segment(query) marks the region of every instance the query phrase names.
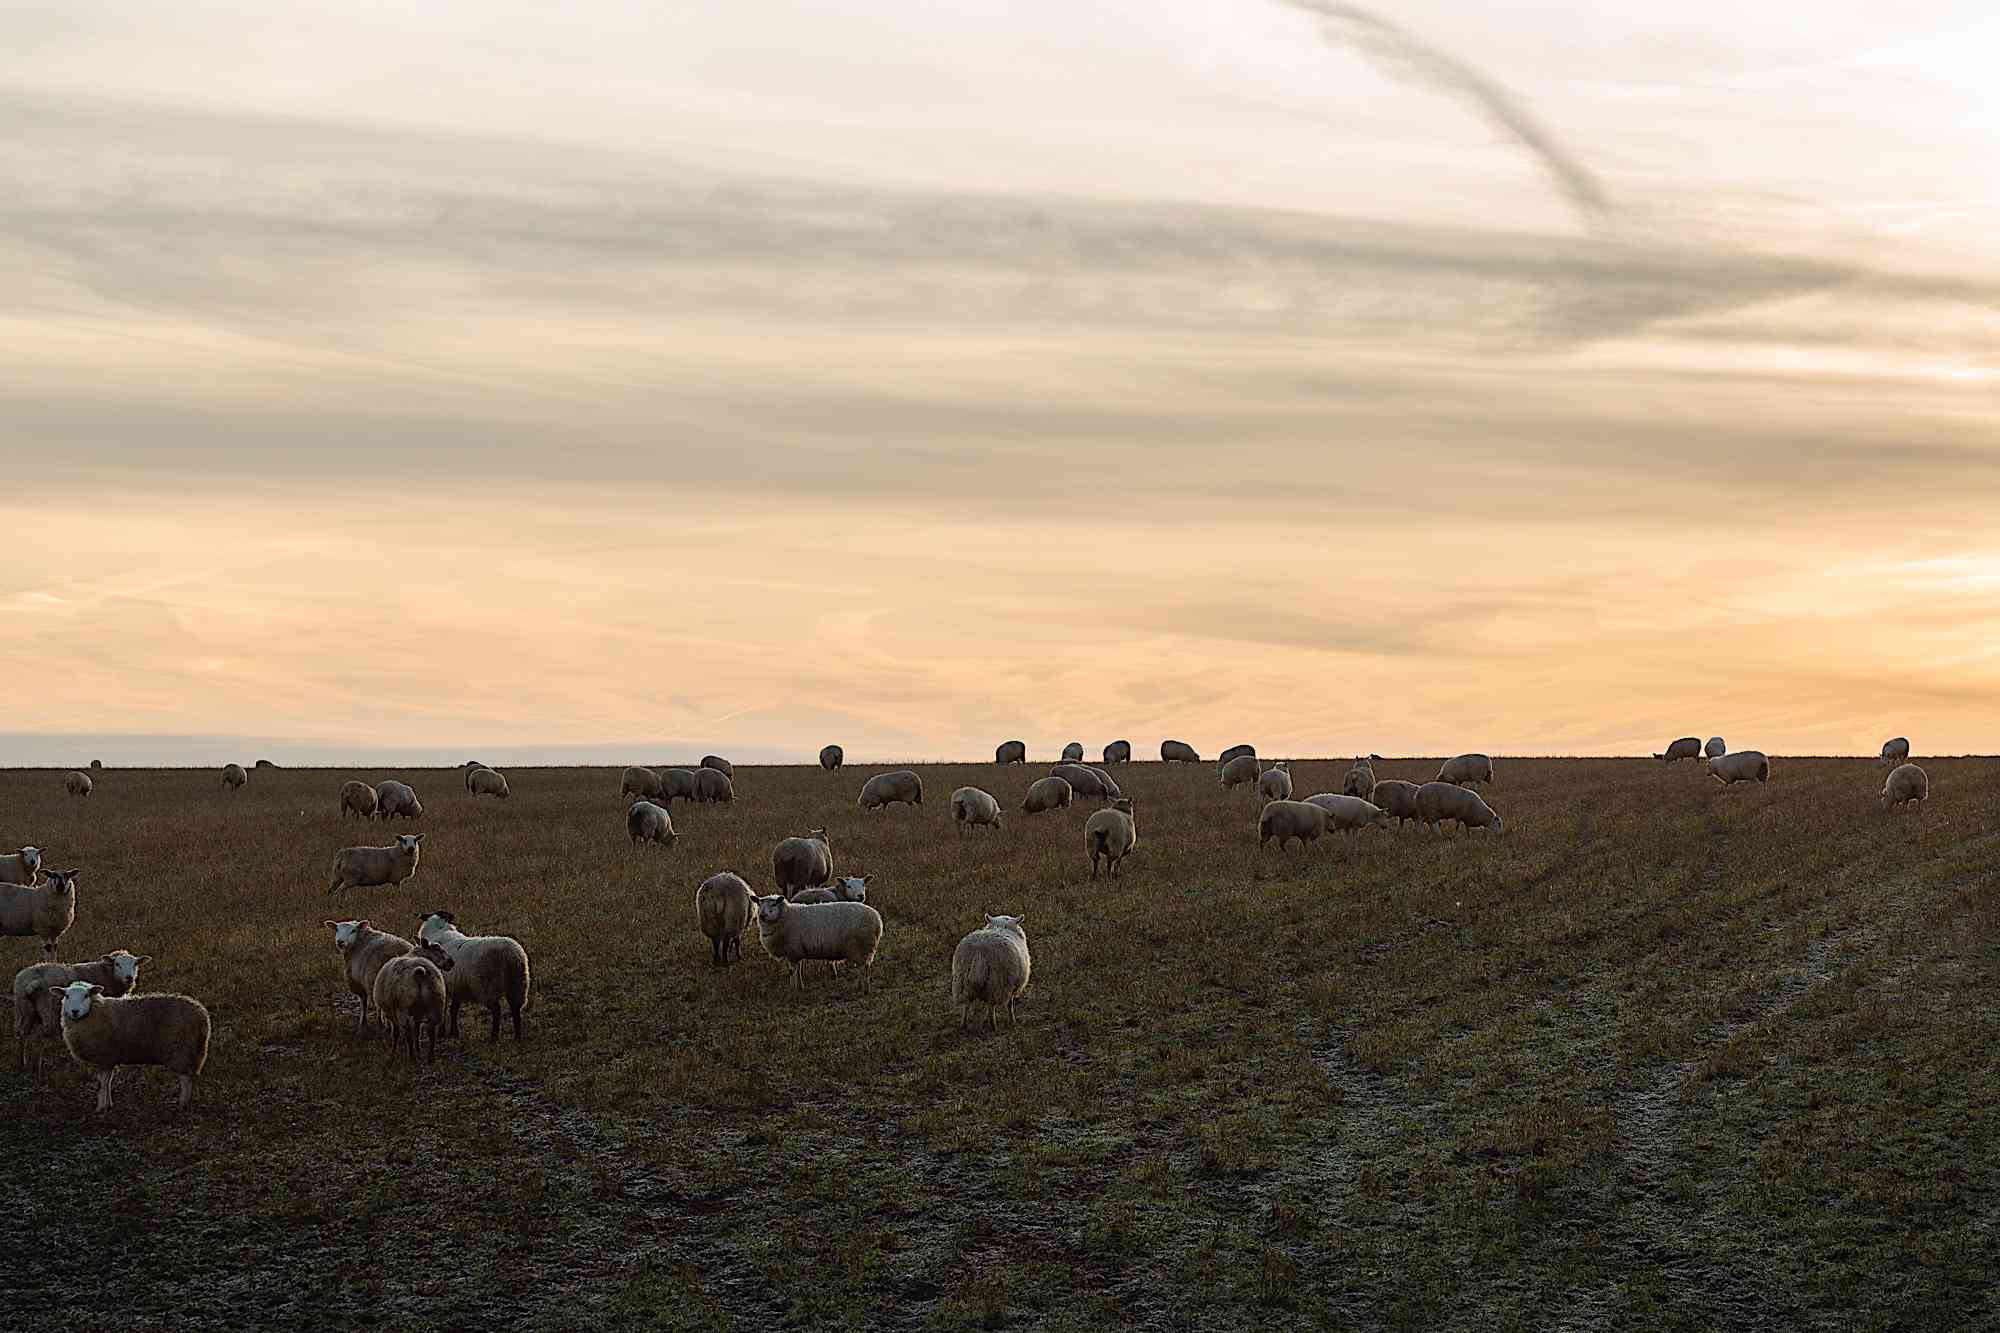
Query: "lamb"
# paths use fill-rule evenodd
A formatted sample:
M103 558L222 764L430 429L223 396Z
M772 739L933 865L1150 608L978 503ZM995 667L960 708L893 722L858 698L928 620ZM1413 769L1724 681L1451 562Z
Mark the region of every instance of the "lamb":
M1106 744L1103 750L1103 764L1108 765L1131 762L1131 746L1129 741L1120 739Z
M123 996L134 988L140 967L152 959L147 955L136 956L121 948L90 962L67 964L49 962L30 965L17 971L13 983L15 1030L18 1042L17 1071L28 1071L29 1039L38 1037L50 1042L59 1040L61 1029L57 989L78 981L95 984L111 997ZM38 1074L41 1061L38 1044L34 1072Z
M1051 769L1051 775L1065 781L1071 788L1074 797L1087 797L1108 798L1107 777L1101 770L1080 764L1058 764Z
M1282 852L1290 838L1298 838L1302 847L1318 841L1326 832L1329 813L1320 805L1283 799L1274 799L1264 804L1258 820L1259 850L1273 837L1278 840Z
M1239 754L1221 764L1219 771L1222 786L1227 789L1246 784L1255 786L1259 781L1263 769L1254 754Z
M1173 762L1196 763L1200 762L1200 756L1193 748L1183 741L1169 739L1161 742L1160 751L1162 762Z
M1498 835L1503 829L1503 818L1490 808L1480 796L1470 788L1447 782L1435 781L1420 786L1416 795L1417 817L1419 825L1440 833L1444 825L1456 822L1468 829L1484 828Z
M224 787L233 790L243 787L247 782L247 773L239 764L229 763L221 770L221 782Z
M1886 812L1907 803L1914 803L1919 813L1929 794L1929 782L1925 770L1914 763L1903 763L1891 771L1886 780L1881 795L1881 807Z
M844 761L844 749L838 745L826 745L819 753L818 759L821 767L827 771L837 771L842 765Z
M758 897L756 904L760 942L769 956L790 966L792 990L800 990L804 962L814 960L861 965L864 981L879 947L883 926L881 915L864 902L836 902L804 905L789 902L780 894Z
M502 800L509 800L511 793L507 779L501 774L491 769L483 768L470 771L468 779L468 789L475 798L482 795L490 795Z
M1219 768L1240 757L1256 758L1256 751L1254 746L1246 744L1239 744L1226 748L1218 758L1218 764Z
M364 819L371 818L375 815L378 803L375 788L361 781L351 780L344 783L340 790L340 812L343 819L350 813Z
M1910 743L1906 737L1896 737L1884 742L1878 760L1879 766L1899 766L1907 763L1910 750Z
M386 780L376 786L377 802L377 816L384 821L397 816L413 820L423 815L423 807L412 787L398 780Z
M1289 770L1289 761L1277 761L1259 776L1257 785L1258 793L1267 800L1287 800L1292 796L1293 785Z
M387 960L380 968L374 982L373 996L377 1012L387 1027L390 1039L389 1060L392 1064L407 1035L407 1046L412 1066L416 1065L420 1031L429 1031L428 1062L434 1064L438 1029L445 1024L448 990L447 975L456 969L455 959L441 947L428 941L419 943L407 953Z
M692 804L701 801L701 783L696 770L680 768L670 768L659 774L661 789L653 798L669 809L673 800L682 799ZM731 793L733 798L733 778L731 784Z
M663 795L663 788L660 776L651 769L632 765L624 770L621 779L621 798L654 798Z
M1395 823L1395 817L1369 800L1347 794L1324 793L1308 797L1306 802L1326 811L1328 830L1343 832L1348 852L1352 854L1361 831L1368 828L1390 829Z
M1080 741L1071 741L1064 746L1061 755L1061 761L1067 763L1081 763L1084 757L1084 748Z
M41 936L44 961L55 962L58 941L74 922L76 903L75 881L81 871L49 869L45 883L38 885L0 884L0 936Z
M1025 742L1020 740L1011 740L1002 743L995 749L995 763L1003 766L1017 763L1026 764L1026 749Z
M998 1012L1004 1007L1012 1024L1015 1020L1014 1006L1027 990L1031 973L1031 958L1020 915L986 916L986 926L965 935L955 948L952 960L952 1002L961 1012L961 1028L968 1024L973 1003L987 1004L990 1028L997 1029Z
M1434 781L1468 787L1483 782L1491 786L1495 785L1492 760L1487 755L1476 753L1460 754L1444 762Z
M393 844L382 846L351 846L338 851L333 861L329 895L342 889L401 885L417 872L423 834L409 835L397 835Z
M64 775L64 787L68 794L75 797L87 797L92 794L93 784L89 776L80 771L72 771Z
M1402 780L1389 779L1377 782L1369 799L1393 819L1399 829L1405 821L1415 822L1419 820L1416 797L1420 789L1418 784Z
M14 853L0 855L0 883L31 885L36 883L42 860L41 849L27 844Z
M1003 828L1003 817L998 801L990 794L979 788L967 786L956 789L951 795L949 803L956 829L961 832L968 827L987 826L996 829Z
M898 802L922 807L922 783L919 775L909 770L898 770L873 776L864 783L857 802L857 808L862 811L887 807Z
M161 1065L179 1075L179 1105L184 1109L192 1103L194 1078L203 1070L212 1027L207 1009L189 996L170 994L108 996L100 985L79 980L59 989L63 1040L75 1060L98 1071L98 1112L111 1109L113 1080L119 1066Z
M779 893L790 896L797 890L825 884L831 880L833 872L833 856L827 831L823 828L814 828L804 835L788 837L775 846L772 856L774 880Z
M367 919L353 920L325 920L321 923L334 931L334 947L343 960L343 967L350 992L359 997L360 1007L356 1025L357 1035L365 1029L368 1019L368 1011L377 976L385 963L409 953L413 947L410 941L399 936L375 929Z
M741 936L748 926L754 911L755 898L744 879L732 872L723 871L710 876L698 886L695 904L700 929L711 941L713 966L726 966L732 954L741 960Z
M1761 784L1768 781L1770 767L1767 755L1755 750L1732 751L1710 761L1709 774L1724 785L1729 786L1741 781L1754 781Z
M1720 736L1711 736L1706 742L1703 748L1704 761L1711 761L1727 753L1726 741Z
M673 827L670 813L666 808L647 800L642 799L633 802L628 809L626 823L629 838L634 847L649 844L661 844L671 849L677 843L677 834Z
M1108 861L1108 871L1111 877L1118 877L1120 861L1137 846L1135 805L1130 798L1119 798L1111 808L1101 809L1091 814L1085 826L1086 844L1091 860L1093 880L1098 877L1100 856Z
M719 772L733 781L734 773L733 764L725 758L712 754L703 756L699 768Z
M1655 752L1652 757L1663 762L1670 763L1683 759L1693 759L1698 760L1702 757L1701 742L1699 738L1690 736L1677 739L1669 745L1665 753Z
M695 801L701 803L730 804L734 801L733 778L718 769L705 766L693 772L696 783Z
M1371 796L1376 782L1371 760L1365 757L1358 757L1343 778L1342 794L1367 801Z
M443 910L420 914L420 940L439 945L457 964L448 976L449 1022L448 1035L459 1036L459 1011L464 1003L487 1007L491 1018L490 1042L498 1042L502 1004L510 1010L516 1040L523 1040L521 1016L530 999L530 970L528 954L515 938L501 936L468 937L456 928L454 914Z
M827 885L811 887L790 896L790 902L806 904L837 902L865 902L867 897L866 886L870 876L840 878Z
M1025 815L1070 808L1074 794L1071 784L1062 777L1049 776L1036 780L1030 785L1021 808Z

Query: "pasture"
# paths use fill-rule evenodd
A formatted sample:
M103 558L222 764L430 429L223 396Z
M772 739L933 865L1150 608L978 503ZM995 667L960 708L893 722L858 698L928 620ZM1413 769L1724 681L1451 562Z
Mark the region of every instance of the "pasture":
M215 1040L190 1113L162 1071L125 1071L111 1113L93 1115L93 1081L65 1061L37 1085L0 1073L12 1253L4 1306L49 1327L316 1328L389 1320L406 1327L864 1328L1942 1328L2000 1324L2000 808L2000 762L1924 758L1934 795L1923 814L1880 815L1871 761L1776 757L1771 785L1724 789L1684 762L1499 759L1500 837L1369 832L1350 861L1335 838L1305 853L1256 848L1257 797L1219 788L1212 765L1120 767L1141 837L1119 880L1090 881L1078 808L1024 819L1020 794L1047 766L924 766L925 807L860 815L853 797L874 766L739 769L733 806L674 806L676 849L629 847L616 769L508 770L512 801L473 800L455 770L259 770L234 794L210 771L103 771L85 802L47 771L0 773L0 847L39 843L51 866L84 870L66 962L125 947L154 956L140 989L189 992L212 1010ZM483 1013L417 1072L361 1039L324 918L362 917L406 935L424 909L449 908L468 932L515 935L534 960L526 1042L488 1045ZM838 874L866 874L887 933L868 981L811 967L801 996L749 933L742 963L716 970L692 917L695 885L722 868L769 892L771 845L814 824L830 829ZM947 999L952 946L998 912L1024 913L1036 971L1016 1027L961 1029ZM335 849L424 831L422 869L406 886L325 895ZM408 779L427 813L387 828L336 816L342 780ZM1003 831L955 834L946 798L962 782L993 791L1009 814ZM1298 796L1339 789L1344 761L1295 763ZM0 939L6 974L38 958L38 941ZM1429 778L1437 761L1389 760L1377 776Z

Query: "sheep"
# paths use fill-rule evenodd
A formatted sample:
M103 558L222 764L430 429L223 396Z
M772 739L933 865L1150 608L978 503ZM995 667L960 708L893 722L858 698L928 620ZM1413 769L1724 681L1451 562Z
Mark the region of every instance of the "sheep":
M871 876L840 878L829 884L807 888L790 896L790 901L803 904L835 902L865 902L867 897L867 883Z
M864 783L857 801L857 808L862 811L887 807L898 802L922 807L922 783L919 775L909 770L898 770L873 776Z
M774 881L779 892L788 896L797 890L825 884L831 880L833 872L833 858L829 836L824 828L816 828L801 836L787 837L775 846L772 855Z
M253 767L257 769L268 770L279 768L274 762L266 758L261 758L256 760Z
M693 776L696 782L696 793L693 800L699 803L730 804L734 801L733 778L718 769L705 766L694 771Z
M1467 829L1484 828L1498 835L1503 829L1503 818L1490 808L1480 796L1470 788L1447 782L1435 781L1420 786L1416 796L1417 818L1419 825L1440 833L1444 825L1457 821Z
M974 1002L988 1005L989 1027L996 1030L999 1010L1005 1008L1011 1024L1015 1021L1014 1006L1028 988L1031 972L1031 958L1020 915L988 915L984 927L966 934L955 948L952 960L952 1003L960 1012L962 1029L968 1022Z
M490 766L481 761L474 759L463 762L456 767L462 770L471 770Z
M1253 754L1240 754L1221 764L1219 770L1221 784L1226 790L1245 784L1254 786L1258 783L1262 772L1261 764Z
M1061 755L1061 762L1070 763L1081 763L1084 758L1084 748L1080 741L1071 741L1064 746Z
M1327 832L1328 812L1320 805L1283 799L1273 799L1263 806L1258 821L1259 851L1270 839L1277 838L1282 852L1290 838L1298 838L1302 847L1317 842Z
M221 782L224 787L233 790L243 787L247 782L247 773L239 764L229 763L224 766L221 772Z
M1903 763L1889 773L1881 793L1881 807L1886 812L1909 802L1914 802L1919 813L1929 794L1929 782L1925 770L1914 763Z
M1727 753L1727 744L1722 736L1710 736L1703 746L1703 759L1706 763Z
M1293 784L1289 771L1289 761L1276 761L1258 777L1257 792L1267 800L1289 800L1292 794Z
M1497 786L1493 774L1493 762L1487 755L1476 753L1468 753L1453 757L1443 763L1434 781L1468 787L1483 782L1491 786Z
M864 902L793 904L779 894L761 896L755 901L760 942L769 956L790 966L792 990L801 989L804 962L811 960L856 964L863 968L863 984L879 948L883 926L881 915Z
M502 800L510 799L510 787L505 776L491 769L483 768L469 771L468 789L475 798L482 795L490 795Z
M677 843L677 834L673 827L670 813L666 808L647 800L642 799L633 802L628 809L626 823L629 839L634 847L649 844L661 844L671 849Z
M1368 828L1390 829L1396 823L1396 817L1367 799L1347 794L1322 793L1309 797L1305 801L1326 811L1329 831L1338 831L1344 834L1348 852L1352 854L1361 831Z
M327 920L321 923L334 931L334 947L341 957L349 989L361 1002L356 1024L357 1035L365 1029L376 977L383 965L390 960L407 954L413 947L408 939L373 928L368 919L348 920Z
M624 770L621 779L621 798L654 798L663 795L662 779L651 769L633 765Z
M1342 794L1366 801L1371 797L1376 781L1371 760L1365 757L1357 757L1343 779Z
M456 928L453 913L441 910L420 914L419 939L442 947L457 964L446 979L449 1003L449 1035L459 1036L459 1010L464 1003L487 1007L491 1018L490 1043L498 1040L503 1003L510 1011L516 1042L523 1039L521 1013L529 1004L531 983L528 953L515 938L503 936L468 937Z
M1115 800L1122 796L1122 791L1119 785L1105 769L1098 767L1090 767L1090 771L1096 776L1102 789L1104 798L1108 800Z
M699 768L719 772L733 781L734 773L733 764L728 759L711 754L703 756L700 762Z
M697 770L682 768L670 768L662 771L659 775L661 790L652 799L669 809L673 800L680 799L692 804L700 802L702 798L700 781ZM731 793L733 798L733 778L731 784Z
M151 960L150 955L135 955L121 948L90 962L71 964L49 962L34 964L17 971L13 983L15 1034L18 1042L17 1071L28 1071L29 1040L38 1036L47 1041L59 1041L61 1027L56 989L78 981L96 984L112 997L124 996L134 988L140 967ZM37 1049L34 1072L38 1074L42 1057Z
M1120 739L1106 744L1103 749L1103 764L1108 765L1131 762L1131 746L1129 741Z
M413 819L423 816L423 807L412 787L398 780L387 780L376 785L377 817L385 821L398 816L408 819Z
M1389 779L1377 781L1369 799L1393 819L1399 829L1405 821L1416 822L1419 818L1415 797L1420 789L1418 784L1402 780Z
M1226 748L1218 758L1218 768L1228 765L1232 761L1240 757L1256 758L1256 751L1254 746L1246 744L1239 744Z
M364 782L349 779L340 789L340 814L344 818L351 813L362 819L372 818L376 812L378 801L375 788Z
M93 759L89 765L89 769L93 771L101 771L104 767L103 762L99 759Z
M96 1069L99 1086L97 1110L104 1113L112 1107L112 1084L119 1066L161 1065L179 1075L179 1106L186 1109L192 1102L194 1078L203 1070L211 1034L210 1017L205 1007L188 996L173 994L109 996L99 984L77 981L59 989L63 1040L75 1061Z
M1085 826L1086 844L1091 860L1093 880L1098 877L1100 857L1107 859L1110 877L1118 877L1120 861L1137 846L1135 804L1130 798L1119 798L1111 808L1101 809L1091 814Z
M1061 777L1049 776L1035 780L1029 787L1021 808L1023 813L1030 815L1051 810L1069 809L1073 801L1074 793L1071 784Z
M1878 758L1878 766L1899 766L1907 763L1910 750L1910 743L1906 737L1896 737L1884 742Z
M1692 759L1699 760L1702 756L1701 742L1699 738L1690 736L1677 739L1668 746L1665 752L1655 752L1652 757L1666 763L1671 763L1683 759Z
M35 885L42 861L42 851L33 845L25 845L16 852L0 855L0 883Z
M1080 764L1058 764L1051 769L1051 776L1064 780L1072 789L1073 797L1087 797L1108 798L1107 777L1101 770Z
M827 745L820 750L818 758L820 766L827 771L837 771L842 765L844 761L844 749L838 745Z
M77 869L64 870L48 869L46 882L39 885L0 884L0 936L41 936L45 961L55 962L58 941L74 922L76 903L75 881L81 871Z
M1709 762L1709 774L1726 787L1741 781L1754 781L1761 784L1768 781L1770 766L1767 755L1755 750L1731 751Z
M456 960L439 945L424 940L404 954L387 960L380 968L373 984L373 997L378 1015L387 1027L390 1040L389 1063L393 1063L407 1036L407 1047L413 1067L417 1062L420 1031L429 1032L428 1062L434 1064L438 1030L446 1021L449 974L456 970Z
M350 846L338 851L333 859L329 895L342 889L384 886L400 886L417 872L422 834L397 836L392 844L381 846Z
M1026 749L1025 742L1020 740L1011 740L996 746L995 757L996 764L1003 766L1017 763L1026 764Z
M465 790L470 794L473 789L472 781L474 773L485 770L486 766L482 764L475 765L461 765L462 776Z
M956 829L961 832L967 827L988 826L995 829L1003 828L1003 818L1000 806L995 797L979 788L967 786L956 789L951 795L949 803Z
M712 966L726 966L732 955L741 959L741 936L748 926L754 911L755 898L746 882L733 872L723 871L705 878L697 889L695 904L700 931L711 940Z
M64 775L64 784L66 792L73 797L87 797L91 795L93 787L92 779L80 771L72 771Z
M1163 762L1173 762L1196 763L1200 762L1200 756L1190 745L1178 740L1167 739L1161 742L1160 753Z

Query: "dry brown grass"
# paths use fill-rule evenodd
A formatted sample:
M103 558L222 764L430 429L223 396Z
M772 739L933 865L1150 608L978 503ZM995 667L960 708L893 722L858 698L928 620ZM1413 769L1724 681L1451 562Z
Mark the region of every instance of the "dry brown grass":
M1117 774L1139 801L1140 843L1119 881L1089 881L1081 828L1088 808L1024 819L1019 794L1045 767L923 767L927 806L861 816L852 802L870 767L739 770L733 807L675 807L676 850L627 846L616 770L511 770L512 801L472 800L454 771L404 773L425 800L423 869L404 887L324 895L333 850L388 833L336 815L343 770L259 771L233 796L212 772L103 771L87 803L65 798L58 773L0 773L0 845L32 840L85 874L66 960L123 946L155 956L143 987L194 993L215 1015L215 1047L192 1114L174 1112L170 1076L128 1072L106 1118L73 1068L37 1089L0 1075L16 1235L50 1238L10 1280L5 1304L75 1327L317 1327L393 1317L418 1328L502 1317L549 1329L609 1318L644 1327L1269 1327L1287 1323L1422 1328L1960 1327L2000 1320L1993 1279L2000 1180L1995 762L1929 759L1935 797L1922 818L1875 813L1881 771L1864 761L1777 759L1770 787L1722 789L1686 763L1500 760L1502 838L1369 834L1358 853L1255 850L1256 798L1219 789L1211 766L1136 765ZM359 915L405 932L428 907L527 945L536 975L526 1043L454 1043L417 1075L349 1035L353 1014L322 917ZM692 918L694 886L726 867L767 888L776 840L825 824L840 873L864 874L888 928L869 988L814 970L801 1000L751 937L742 964L716 971ZM1015 1030L960 1032L948 1001L949 954L961 934L1000 911L1026 913L1036 978ZM955 835L945 797L962 782L993 790L1010 812L1005 830ZM1346 761L1296 764L1297 794L1338 789ZM1428 777L1435 762L1389 761L1378 776ZM8 939L0 967L33 962L35 942Z

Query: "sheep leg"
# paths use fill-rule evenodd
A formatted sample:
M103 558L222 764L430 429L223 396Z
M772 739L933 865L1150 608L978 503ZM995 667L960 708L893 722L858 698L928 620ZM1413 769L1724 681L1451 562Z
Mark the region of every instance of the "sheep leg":
M511 1014L514 1032L517 1042L523 1039L523 1033L521 1016L522 1012L522 1003L510 1000Z
M721 966L725 963L723 941L719 936L711 939L712 966Z
M489 1043L497 1043L500 1029L501 1017L501 1005L497 1000L488 1005L491 1025L489 1036Z
M98 1096L96 1108L98 1112L110 1111L112 1104L112 1085L116 1070L114 1069L102 1071L98 1074Z
M438 1024L434 1018L427 1021L425 1025L428 1035L428 1044L427 1059L428 1063L434 1065L436 1056L437 1030Z
M447 1035L453 1037L460 1037L459 1019L460 1011L463 1000L456 998L452 998L450 1006L450 1023Z

